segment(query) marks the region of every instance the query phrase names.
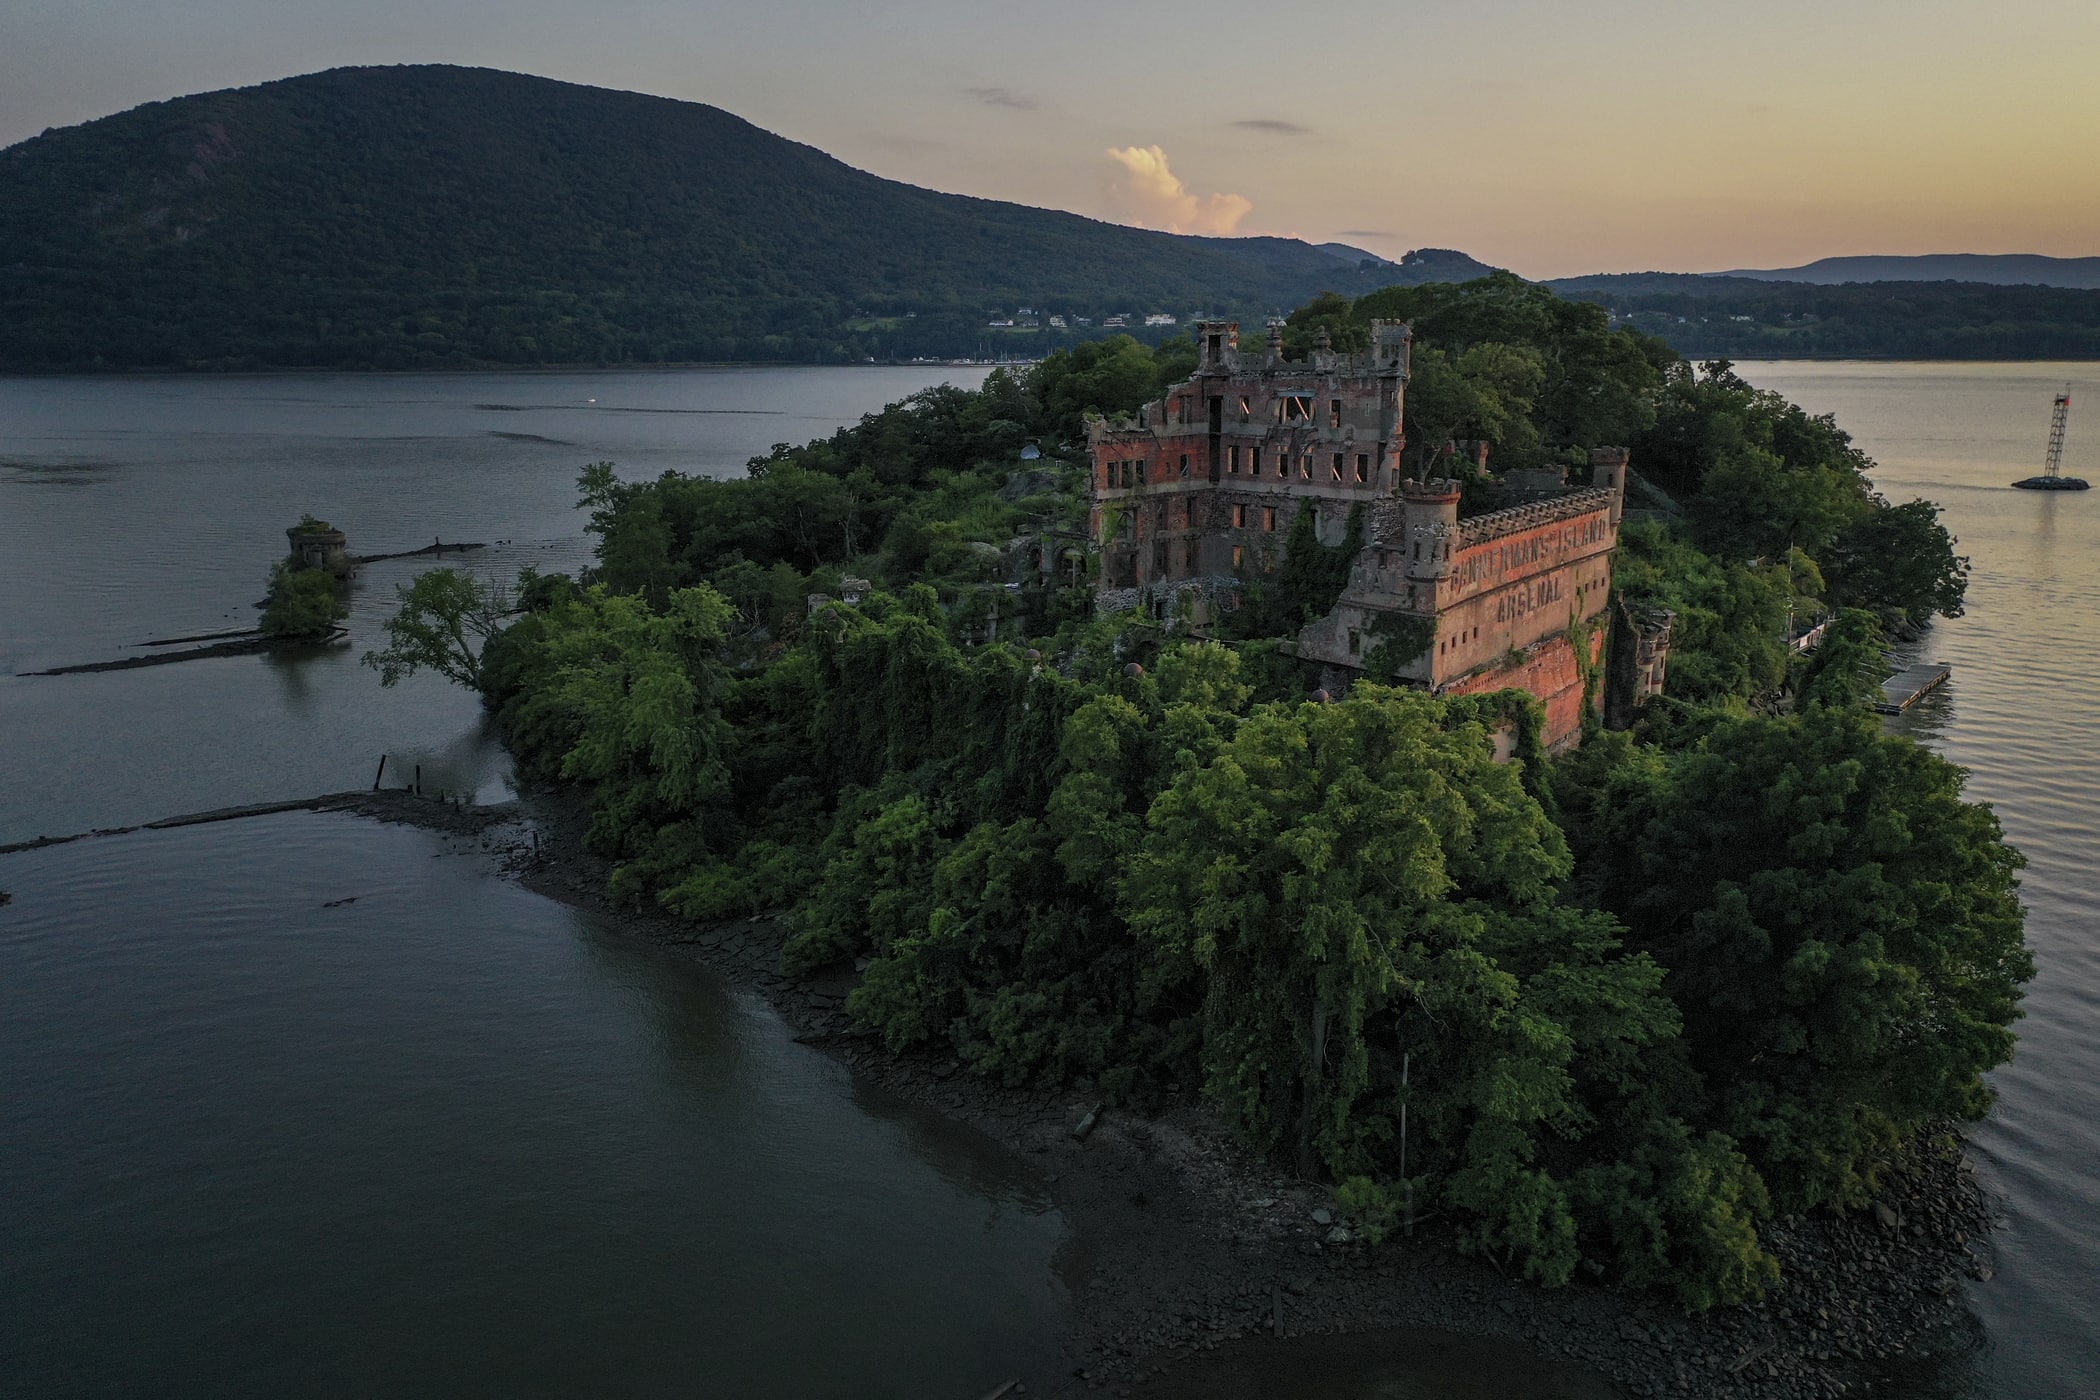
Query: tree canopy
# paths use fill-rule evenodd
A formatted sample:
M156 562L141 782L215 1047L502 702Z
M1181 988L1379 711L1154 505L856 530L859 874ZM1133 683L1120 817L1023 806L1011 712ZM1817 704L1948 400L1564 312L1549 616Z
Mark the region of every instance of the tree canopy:
M1961 568L1929 502L1891 507L1865 486L1868 463L1835 425L1742 383L1726 366L1659 365L1654 345L1496 279L1380 301L1324 299L1292 327L1343 344L1374 312L1417 317L1417 367L1438 356L1465 394L1500 393L1501 441L1570 465L1605 433L1632 435L1649 470L1614 564L1621 596L1678 612L1667 694L1638 726L1548 760L1538 702L1522 692L1441 698L1365 680L1324 701L1285 641L1332 600L1359 544L1294 536L1273 574L1246 577L1231 625L1198 639L1179 620L1092 613L1080 431L1087 414L1129 411L1187 370L1190 348L1110 340L964 390L929 390L819 442L774 448L743 479L626 481L601 462L578 483L599 559L585 579L530 578L473 672L522 767L591 793L591 843L617 858L616 891L697 921L784 910L789 971L859 968L847 1012L896 1051L933 1050L1005 1084L1087 1082L1115 1101L1146 1105L1189 1085L1251 1145L1335 1186L1364 1229L1388 1230L1408 1199L1449 1216L1463 1246L1551 1286L1586 1262L1696 1308L1757 1297L1779 1277L1761 1230L1774 1211L1862 1205L1909 1138L1987 1107L1982 1075L2008 1056L2028 962L2014 889L2019 859L1951 763L1883 731L1862 705L1880 681L1886 631L1960 605ZM1827 611L1823 641L1802 657L1789 634ZM449 659L461 634L438 630L429 645Z

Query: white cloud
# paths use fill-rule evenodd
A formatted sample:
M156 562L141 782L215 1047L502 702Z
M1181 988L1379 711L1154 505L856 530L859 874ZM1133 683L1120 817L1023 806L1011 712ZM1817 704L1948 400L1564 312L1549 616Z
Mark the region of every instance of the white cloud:
M1216 235L1230 235L1253 207L1250 200L1236 194L1220 193L1203 196L1194 195L1171 170L1163 148L1156 146L1112 148L1106 153L1120 168L1107 180L1103 194L1109 217L1117 221L1174 233Z

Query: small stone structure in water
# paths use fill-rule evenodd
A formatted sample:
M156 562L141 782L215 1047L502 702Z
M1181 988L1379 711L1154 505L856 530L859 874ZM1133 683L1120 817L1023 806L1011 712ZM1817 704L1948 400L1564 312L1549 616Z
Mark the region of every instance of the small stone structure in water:
M338 575L347 575L353 571L356 561L348 554L346 534L325 523L308 519L286 531L290 545L289 564L296 569L323 569Z

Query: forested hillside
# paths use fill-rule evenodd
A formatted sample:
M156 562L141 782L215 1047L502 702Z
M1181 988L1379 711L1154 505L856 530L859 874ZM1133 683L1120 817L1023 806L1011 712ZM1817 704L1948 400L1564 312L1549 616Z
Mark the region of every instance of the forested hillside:
M580 482L599 561L587 578L525 576L516 602L441 569L417 581L374 664L389 678L429 665L481 689L524 773L588 794L593 845L619 861L613 892L697 921L788 910L787 972L852 976L851 1019L899 1053L933 1053L1008 1085L1086 1083L1113 1104L1145 1106L1195 1093L1253 1147L1336 1187L1351 1224L1376 1241L1416 1202L1454 1224L1460 1246L1551 1286L1588 1274L1670 1293L1690 1309L1758 1297L1782 1280L1765 1232L1778 1215L1868 1206L1918 1134L1983 1111L2031 968L2013 884L2021 861L1950 762L1884 731L1862 703L1883 676L1882 632L1960 611L1967 571L1930 502L1886 502L1842 430L1712 364L1697 372L1590 308L1505 276L1307 304L1286 339L1364 337L1370 317L1403 314L1416 324L1418 406L1507 459L1587 461L1588 446L1631 441L1653 511L1626 531L1614 574L1621 597L1678 615L1667 693L1631 732L1592 732L1567 758L1540 751L1538 701L1520 691L1442 698L1366 680L1331 698L1289 645L1306 612L1324 610L1352 561L1303 534L1210 639L1139 611L1093 616L1081 427L1088 413L1129 411L1191 368L1194 346L1101 342L964 390L933 388L830 437L753 460L748 478L624 480L602 463ZM1804 658L1788 644L1788 618L1837 611L1825 642ZM1514 762L1496 762L1495 729L1514 729ZM482 653L459 639L508 623ZM1059 543L1044 578L1029 551Z
M1285 239L1201 239L1137 230L1052 211L946 194L878 178L708 106L481 69L426 66L345 69L155 104L39 137L0 152L0 367L426 366L757 359L830 360L974 352L1039 355L1070 337L986 328L1022 307L1071 314L1219 311L1250 317L1329 288L1348 290L1485 271L1463 255L1444 254L1401 267Z
M1604 305L1625 325L1661 337L1686 356L1739 358L2100 359L2100 290L2034 285L1991 285L1979 282L1880 281L1827 285L1727 276L1643 273L1562 279L1549 284L1562 295Z

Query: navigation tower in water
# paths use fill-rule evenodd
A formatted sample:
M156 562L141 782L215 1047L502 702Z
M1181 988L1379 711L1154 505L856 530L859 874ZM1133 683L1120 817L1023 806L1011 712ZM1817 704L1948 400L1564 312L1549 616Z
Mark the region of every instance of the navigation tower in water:
M2068 389L2055 397L2044 474L2012 483L2018 488L2044 490L2087 490L2089 484L2081 478L2060 476L2060 470L2066 434L2070 395Z

